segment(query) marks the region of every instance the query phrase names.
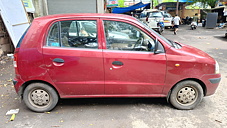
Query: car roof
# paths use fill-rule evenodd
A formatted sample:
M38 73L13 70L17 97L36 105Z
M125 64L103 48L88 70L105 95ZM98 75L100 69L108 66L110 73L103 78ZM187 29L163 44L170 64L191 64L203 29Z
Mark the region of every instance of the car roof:
M142 13L145 12L150 12L159 11L161 10L155 9L149 9L142 11Z
M89 18L109 18L124 19L126 18L130 20L135 20L135 18L131 16L122 14L118 14L106 13L72 13L68 14L58 14L45 16L36 18L35 20L37 21L38 19L39 21L46 20L50 20L48 21L60 19L75 18L86 18L84 17Z

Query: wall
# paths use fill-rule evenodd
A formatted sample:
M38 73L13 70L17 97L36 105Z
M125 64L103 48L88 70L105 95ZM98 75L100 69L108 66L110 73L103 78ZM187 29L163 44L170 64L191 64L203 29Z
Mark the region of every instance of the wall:
M33 0L34 8L35 8L34 17L38 17L47 15L48 14L47 5L47 0Z
M184 12L181 10L179 10L179 16L182 18L186 18L186 16L193 17L195 14L196 13L200 14L200 10L198 9L185 9ZM173 16L175 16L175 14L176 10L172 10L168 12ZM183 13L184 13L184 14L183 15Z
M14 47L8 33L1 17L0 15L0 58L1 56L2 55L8 53L12 53L14 51Z
M185 9L184 15L185 17L182 18L184 18L187 16L192 17L196 14L195 13L201 14L200 13L200 9ZM199 14L199 16L200 16L200 15Z
M105 12L104 5L104 0L67 0L33 0L33 2L35 9L34 17L38 17L42 16L55 14L70 13L103 13Z

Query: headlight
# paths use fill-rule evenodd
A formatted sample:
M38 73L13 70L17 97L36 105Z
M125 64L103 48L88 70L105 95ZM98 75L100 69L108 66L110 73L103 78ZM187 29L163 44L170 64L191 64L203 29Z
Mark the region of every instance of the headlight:
M220 73L219 70L219 65L217 61L216 60L215 69L215 74L219 74Z

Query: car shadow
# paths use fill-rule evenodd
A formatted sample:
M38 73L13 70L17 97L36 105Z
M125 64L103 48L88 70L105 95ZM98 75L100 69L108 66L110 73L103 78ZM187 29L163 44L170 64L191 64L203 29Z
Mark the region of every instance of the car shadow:
M74 99L60 99L58 105L63 106L85 106L92 106L97 105L103 106L110 105L108 106L114 105L112 106L119 105L133 105L140 104L155 105L168 106L169 104L167 102L166 98L78 98Z
M216 38L223 41L227 41L227 39L224 35L223 33L223 36L213 36Z

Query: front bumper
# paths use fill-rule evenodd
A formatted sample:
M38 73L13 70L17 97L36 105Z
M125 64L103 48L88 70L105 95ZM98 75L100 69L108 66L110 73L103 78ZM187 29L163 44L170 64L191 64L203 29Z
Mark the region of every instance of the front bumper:
M213 78L208 80L213 84L219 83L221 79L222 78Z
M204 83L206 86L206 91L205 96L208 96L214 94L221 80L221 74L207 74L209 75L204 75L201 79Z

